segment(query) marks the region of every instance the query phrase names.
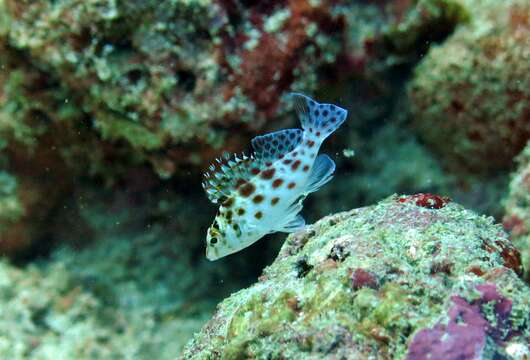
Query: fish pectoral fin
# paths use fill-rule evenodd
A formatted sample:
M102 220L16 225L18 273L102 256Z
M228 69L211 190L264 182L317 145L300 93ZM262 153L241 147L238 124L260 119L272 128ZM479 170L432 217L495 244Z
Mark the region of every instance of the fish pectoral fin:
M316 158L306 186L306 194L314 192L331 180L333 178L333 174L335 170L335 163L328 155L322 154Z
M289 233L297 231L305 227L305 221L303 217L299 214L287 222L282 225L280 229L279 227L276 231Z

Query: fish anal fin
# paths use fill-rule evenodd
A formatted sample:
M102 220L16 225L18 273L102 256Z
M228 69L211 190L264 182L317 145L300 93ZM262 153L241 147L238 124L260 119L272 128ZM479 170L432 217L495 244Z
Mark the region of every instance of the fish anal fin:
M281 220L275 228L274 231L285 232L290 233L298 230L304 227L305 221L301 215L299 214L303 207L303 200L305 199L305 195L300 195L291 205L287 207L286 211Z
M291 218L280 227L275 231L290 233L303 229L305 226L305 221L302 215L298 214Z
M305 194L311 193L316 191L328 182L333 178L333 174L335 170L335 163L328 155L322 154L316 158L306 186Z

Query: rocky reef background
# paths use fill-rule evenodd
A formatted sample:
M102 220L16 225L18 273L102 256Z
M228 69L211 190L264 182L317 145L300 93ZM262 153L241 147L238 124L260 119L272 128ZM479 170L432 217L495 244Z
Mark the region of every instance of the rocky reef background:
M432 339L448 329L438 326L440 311L461 307L474 314L492 301L514 304L510 312L529 305L520 300L530 279L530 178L529 174L530 104L530 6L527 0L492 0L264 1L222 0L132 1L96 0L28 1L0 0L0 314L0 357L12 359L175 358L196 331L210 319L217 304L233 292L252 285L277 255L286 236L274 235L233 256L211 263L205 260L203 238L216 210L207 200L200 187L202 170L224 151L247 151L252 136L299 124L285 95L292 90L347 107L350 119L323 147L338 164L335 180L307 200L303 213L311 223L325 215L373 204L394 193L437 193L502 223L522 256L522 268L511 264L500 275L489 264L486 269L462 270L468 259L450 271L439 265L450 281L427 289L420 299L424 321L405 320L398 329L380 319L388 311L384 298L393 291L400 293L397 312L412 310L401 287L382 284L393 276L389 269L399 265L396 253L381 247L380 254L389 265L374 277L358 272L373 292L364 296L367 322L342 331L344 337L353 330L366 334L377 324L373 338L387 349L412 358L422 336ZM265 343L246 348L246 339L236 337L227 350L240 354L267 348ZM509 340L489 334L476 335L473 340L502 343L498 350L507 355ZM530 320L513 315L524 324L510 329L519 342ZM382 311L367 306L370 297L380 297ZM464 275L473 278L456 294L457 283ZM453 234L445 228L442 245L451 244ZM434 291L443 291L446 298L430 303ZM298 306L282 294L280 302L290 308ZM431 281L422 269L413 275L422 281ZM418 262L432 266L428 252ZM372 340L356 339L358 345L370 346ZM506 305L495 316L509 316ZM343 276L354 265L340 267ZM258 331L276 330L271 323ZM302 340L315 347L320 340ZM497 247L488 254L505 253Z

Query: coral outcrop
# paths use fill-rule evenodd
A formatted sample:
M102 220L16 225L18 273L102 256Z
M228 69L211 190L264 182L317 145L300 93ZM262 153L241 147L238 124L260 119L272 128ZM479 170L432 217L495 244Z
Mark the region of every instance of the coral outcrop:
M105 184L115 184L146 163L161 178L192 176L199 182L200 170L223 151L243 151L253 135L297 121L286 115L291 109L280 101L287 91L324 92L323 101L354 93L354 104L369 104L364 114L373 113L369 119L377 118L382 98L391 98L396 89L383 74L394 66L414 63L429 41L443 39L467 16L457 1L441 0L366 3L297 0L288 2L274 1L263 4L245 1L158 1L130 2L69 0L57 2L0 0L0 146L6 153L1 163L17 183L17 200L25 215L6 224L0 213L0 225L5 246L0 243L0 251L10 255L22 252L47 230L40 221L52 217L52 210L60 205L58 200L71 193L73 184L88 176L99 179ZM369 90L352 92L346 84L353 78L360 79ZM24 194L34 194L30 203Z
M526 280L530 283L530 141L523 152L517 157L518 164L518 168L513 174L509 189L509 193L505 203L505 215L503 221L504 226L510 233L511 238L521 253Z
M318 359L359 358L427 359L429 354L448 358L490 358L529 354L527 345L530 340L530 325L528 317L530 290L518 276L521 270L519 255L500 225L494 225L492 219L477 215L444 197L428 194L418 194L411 196L393 196L375 205L326 217L304 230L289 236L273 264L265 269L257 283L232 295L221 303L213 317L187 346L181 358L190 359L254 358Z
M521 151L530 135L530 41L530 7L527 1L516 0L504 1L469 1L462 1L471 15L468 23L460 26L445 42L438 46L432 46L426 56L415 69L413 80L409 85L408 92L416 129L423 140L440 155L447 167L459 172L490 173L509 167L513 158Z

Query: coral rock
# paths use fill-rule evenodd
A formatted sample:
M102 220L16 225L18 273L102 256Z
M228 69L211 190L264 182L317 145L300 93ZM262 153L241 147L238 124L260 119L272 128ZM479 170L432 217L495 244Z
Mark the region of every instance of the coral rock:
M419 206L411 201L401 203L395 195L375 205L327 217L288 238L274 263L265 269L259 282L230 296L221 303L213 317L187 346L182 356L187 359L253 358L324 359L351 358L424 358L427 352L443 352L452 358L490 357L518 349L530 341L530 329L527 319L530 291L502 257L503 247L516 252L503 230L489 218L481 217L453 202L435 210ZM461 347L448 350L441 338Z

